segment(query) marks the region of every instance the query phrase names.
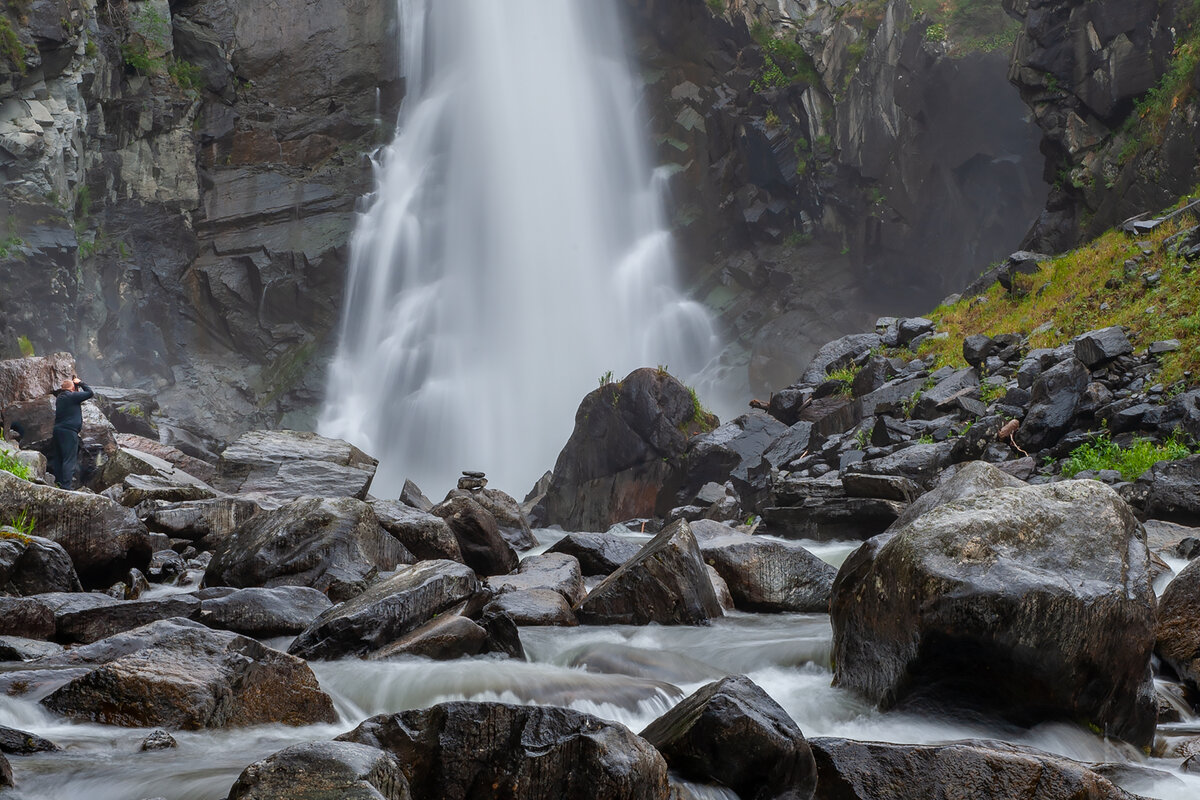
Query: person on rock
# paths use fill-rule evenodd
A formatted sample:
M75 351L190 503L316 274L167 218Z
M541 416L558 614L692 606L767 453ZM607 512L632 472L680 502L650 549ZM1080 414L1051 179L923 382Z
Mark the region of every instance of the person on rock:
M56 409L53 436L55 450L50 469L59 487L68 490L72 488L78 464L78 453L79 439L82 427L82 403L94 396L93 390L74 376L69 380L64 380L56 394Z

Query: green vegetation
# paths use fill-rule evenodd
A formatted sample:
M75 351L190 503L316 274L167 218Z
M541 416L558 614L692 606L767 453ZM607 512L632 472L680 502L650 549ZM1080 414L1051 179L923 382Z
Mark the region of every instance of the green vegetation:
M172 58L167 65L167 73L175 84L185 92L197 97L204 86L204 80L201 68L182 59Z
M28 545L36 527L37 520L26 509L15 515L10 517L8 521L3 523L4 527L12 529L15 533L8 531L0 531L0 536L16 539L24 544Z
M1125 481L1134 481L1148 469L1160 461L1181 459L1192 454L1193 448L1183 441L1182 435L1177 431L1161 444L1148 439L1138 439L1129 447L1122 447L1113 442L1108 433L1104 432L1096 439L1077 448L1071 453L1062 466L1062 476L1070 478L1085 470L1117 470Z
M706 0L706 3L712 12L716 14L724 14L726 10L726 0Z
M1133 112L1126 120L1121 132L1127 139L1118 156L1119 162L1124 163L1147 147L1161 144L1171 114L1195 93L1192 78L1200 62L1200 2L1194 2L1180 12L1177 22L1177 43L1169 66L1156 85L1137 101Z
M32 476L31 472L28 466L19 461L12 453L6 450L0 450L0 470L10 473L24 480L30 480Z
M751 35L763 50L764 64L760 76L752 82L752 88L759 93L776 88L782 88L798 82L802 82L812 85L820 85L820 77L811 58L799 43L791 39L774 34L768 26L758 23L751 30Z
M1007 392L1004 384L1000 383L985 383L980 388L981 401L985 404L989 406L1003 398Z
M961 347L964 337L978 333L993 335L1016 332L1029 337L1030 348L1057 346L1088 330L1115 325L1124 325L1134 346L1146 347L1152 341L1170 339L1193 342L1200 331L1200 285L1192 266L1176 253L1168 240L1185 228L1198 224L1195 218L1184 214L1136 240L1121 232L1111 230L1086 245L1041 264L1035 274L1015 276L1012 294L996 284L977 298L965 298L952 305L939 307L928 315L948 337L924 341L918 353L923 357L936 357L941 365L965 366ZM1200 348L1191 346L1161 356L1158 380L1168 385L1182 379L1186 371L1200 376ZM1139 260L1136 269L1127 274L1126 260ZM1150 255L1144 256L1138 242L1143 242ZM1157 272L1158 281L1142 280Z
M912 0L911 5L916 14L928 17L932 22L925 32L925 38L929 41L950 43L952 55L963 55L974 52L990 52L1011 48L1020 29L1020 23L1009 17L996 0Z
M0 240L0 259L8 258L17 255L16 251L25 246L24 240L14 234L9 234Z
M612 370L608 370L600 376L598 380L599 388L614 383Z
M18 345L23 357L33 357L35 354L33 345L28 336L22 335L18 337Z
M833 381L838 381L841 385L838 390L838 394L848 397L852 394L852 385L857 375L858 371L853 365L843 367L827 371L826 378Z
M26 51L11 23L7 16L0 14L0 52L23 76L26 72Z
M712 431L715 427L714 423L716 419L712 412L705 408L701 402L694 387L688 387L692 402L692 416L689 422L697 426L702 434Z

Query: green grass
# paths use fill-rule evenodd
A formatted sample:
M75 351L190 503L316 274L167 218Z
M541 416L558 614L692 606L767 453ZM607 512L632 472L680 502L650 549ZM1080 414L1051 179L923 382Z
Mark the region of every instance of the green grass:
M820 86L820 76L812 59L799 43L794 40L774 33L765 25L758 23L751 28L751 35L763 50L764 63L761 74L752 81L752 88L759 93L776 88L781 88L800 82L815 86Z
M1014 281L1015 293L1009 293L996 283L978 298L966 298L927 314L948 338L926 340L918 351L922 358L932 357L938 365L966 366L961 350L964 337L979 333L991 336L1008 333L1027 335L1029 348L1056 347L1089 330L1115 325L1125 326L1135 347L1143 348L1155 340L1178 339L1186 345L1161 357L1158 380L1169 385L1183 378L1185 372L1200 376L1200 347L1194 346L1200 327L1200 264L1194 269L1163 244L1165 239L1198 222L1189 216L1164 224L1154 231L1136 239L1118 231L1109 231L1082 247L1042 263L1035 274L1017 276ZM1145 257L1131 276L1125 274L1125 261L1142 256L1138 241L1146 242L1152 255ZM1161 279L1155 286L1146 286L1139 275L1160 271ZM1048 328L1032 334L1048 322Z
M996 0L912 0L911 5L915 13L925 15L932 21L925 34L926 40L951 44L951 55L962 55L975 52L990 52L1011 48L1021 24L1007 15Z
M1106 432L1092 442L1079 446L1069 455L1062 467L1062 476L1070 478L1085 470L1115 470L1121 473L1122 479L1132 482L1159 461L1180 459L1193 454L1193 448L1185 443L1178 431L1161 444L1147 439L1138 439L1130 447L1124 448L1114 443Z
M29 537L33 535L37 522L36 518L31 515L28 510L23 510L18 514L10 517L8 521L2 524L16 531L16 535L7 534L21 541L25 544L29 544Z
M25 49L12 25L11 20L5 15L0 13L0 52L18 71L21 75L25 75L27 70Z
M28 336L22 335L18 337L18 345L23 357L31 357L35 355L34 347Z
M8 451L0 450L0 470L8 472L24 480L31 480L32 473L28 466L18 460Z
M843 367L827 371L826 376L828 380L840 381L841 387L837 393L849 397L852 393L852 385L859 371L852 365Z

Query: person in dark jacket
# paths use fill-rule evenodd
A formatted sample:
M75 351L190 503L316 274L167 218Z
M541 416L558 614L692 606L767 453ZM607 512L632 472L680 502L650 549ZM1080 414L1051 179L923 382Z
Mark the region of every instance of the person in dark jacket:
M78 464L77 459L80 433L82 428L82 403L94 396L93 390L74 376L71 380L64 380L57 395L55 421L53 432L53 438L55 445L55 456L50 467L60 488L71 490Z

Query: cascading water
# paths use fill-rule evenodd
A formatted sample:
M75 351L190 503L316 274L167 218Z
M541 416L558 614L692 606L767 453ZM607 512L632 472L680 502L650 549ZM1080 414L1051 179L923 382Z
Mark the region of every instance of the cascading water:
M401 110L397 137L379 156L377 189L352 238L352 255L343 327L320 426L321 433L353 442L382 459L373 492L393 496L407 476L434 495L448 488L461 468L486 470L498 487L521 493L550 466L570 432L574 408L608 370L618 378L637 366L666 365L679 376L696 373L717 349L707 314L675 291L671 239L661 215L661 181L653 178L644 157L637 88L624 55L614 0L399 0L408 97Z

